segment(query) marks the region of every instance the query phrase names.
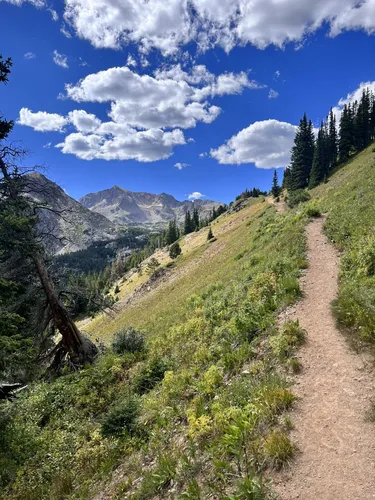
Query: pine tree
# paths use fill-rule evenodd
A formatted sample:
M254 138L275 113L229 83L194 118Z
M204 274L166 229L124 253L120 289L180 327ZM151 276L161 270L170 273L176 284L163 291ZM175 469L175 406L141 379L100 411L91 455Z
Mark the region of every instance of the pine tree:
M336 118L333 112L333 109L331 108L329 116L329 122L328 129L329 127L328 136L328 146L329 166L330 171L335 168L337 164L338 148L338 141L336 123Z
M352 134L351 113L350 109L345 103L340 119L340 127L339 136L340 134L339 143L339 157L341 162L346 161L349 157L350 152L352 147Z
M275 198L279 197L281 191L278 181L277 171L275 170L274 172L272 185L271 192L272 196Z
M370 136L371 140L374 140L375 138L375 96L373 90L370 95Z
M317 186L324 180L328 173L329 165L329 152L330 154L329 146L328 133L325 124L322 123L318 133L318 136L315 145L313 164L310 176L309 184L309 188L311 189Z
M181 248L178 242L176 242L171 245L169 253L170 258L173 259L177 258L181 253Z
M355 149L358 151L368 146L370 142L371 136L371 121L370 123L371 105L370 92L368 88L363 90L362 95L359 103L357 111L354 118L354 127Z
M207 240L209 241L213 239L214 239L214 237L211 226L209 226L209 232L208 230Z
M193 217L194 230L197 231L199 230L200 224L199 210L198 207L194 207L193 212Z
M189 210L188 209L185 215L184 228L184 234L188 234L194 231L195 231L195 226L194 221Z
M176 220L174 219L175 220L169 222L165 237L166 244L169 245L173 243L178 240L179 236L179 232Z
M294 190L306 188L308 183L314 155L314 135L312 122L307 120L306 112L300 122L295 138L291 156L290 175L289 189Z

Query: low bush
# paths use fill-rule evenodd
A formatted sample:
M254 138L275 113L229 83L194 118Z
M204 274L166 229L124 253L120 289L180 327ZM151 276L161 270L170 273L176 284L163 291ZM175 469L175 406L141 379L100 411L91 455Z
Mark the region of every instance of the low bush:
M318 218L322 216L321 211L316 204L312 202L313 203L309 203L305 208L305 212L307 216L313 218Z
M170 369L170 365L169 361L164 358L155 358L148 363L134 379L134 388L135 392L141 395L146 393L153 389L164 377L165 372Z
M295 447L288 437L285 433L279 430L274 430L276 431L272 431L266 439L263 446L263 450L266 461L270 466L276 469L280 469L293 458L295 451Z
M302 203L306 202L310 200L310 195L306 190L300 189L298 190L289 192L288 195L287 203L290 208L292 208Z
M132 352L130 353L141 352L144 350L145 343L145 339L143 334L131 326L127 328L118 332L114 335L114 339L112 343L112 347L113 351L117 354L122 354L126 352Z
M108 413L103 417L101 428L101 433L103 437L107 437L114 436L119 437L128 434L132 435L137 430L137 421L140 413L139 402L134 397L130 396L125 400L118 403L110 409Z

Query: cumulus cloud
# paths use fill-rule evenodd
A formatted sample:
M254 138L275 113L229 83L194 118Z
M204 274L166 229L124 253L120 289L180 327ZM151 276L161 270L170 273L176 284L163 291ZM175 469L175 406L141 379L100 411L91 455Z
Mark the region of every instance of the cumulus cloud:
M228 52L236 45L251 43L260 49L272 44L280 47L289 42L299 42L326 23L332 37L347 29L362 30L372 34L375 29L375 0L298 0L284 0L280 3L273 0L211 0L151 0L143 3L138 0L125 0L118 2L111 0L66 0L65 19L73 28L77 35L90 41L95 47L116 48L128 43L139 43L146 50L153 48L159 49L165 54L174 53L182 46L194 40L202 51L214 46L221 46Z
M137 66L137 62L135 58L130 54L128 54L126 65L126 66L131 67L135 67Z
M285 167L289 164L291 148L295 137L296 127L292 124L275 120L257 121L244 129L227 141L227 143L216 149L212 149L209 154L221 164L235 164L254 163L256 167L266 169Z
M24 58L28 59L32 59L36 58L36 55L32 52L28 52L24 54Z
M69 67L68 62L68 57L63 54L58 53L58 51L56 50L54 50L53 55L53 60L55 64L64 68L68 68Z
M27 108L23 108L20 110L18 124L25 125L33 128L34 130L42 132L53 131L62 131L64 127L68 123L68 119L58 114L45 112L43 111L33 112Z
M73 133L67 136L63 142L56 145L55 147L60 148L64 154L73 154L79 158L86 160L98 159L109 160L136 160L140 162L150 162L162 159L168 159L172 154L173 146L185 144L184 136L181 130L175 130L171 132L165 132L159 129L143 131L138 131L128 126L118 126L112 122L107 123L103 123L95 133L87 135L80 133Z
M279 93L273 89L271 88L269 92L268 97L270 99L274 99L278 97L279 95Z
M209 102L213 95L238 94L245 88L256 88L260 86L249 80L247 73L227 73L217 76L210 73L205 66L194 67L188 72L182 70L180 66L171 66L151 75L140 75L127 66L110 68L87 76L76 83L65 86L65 97L80 102L110 103L109 117L111 121L103 123L95 116L82 109L72 111L65 117L44 112L34 113L24 107L21 111L19 123L32 127L36 130L61 130L66 125L73 125L76 131L68 136L58 145L64 153L70 153L84 159L102 158L107 159L136 159L140 161L150 161L170 157L174 146L187 143L181 129L196 127L197 122L209 124L215 120L222 110ZM40 113L46 120L41 127L38 120ZM54 124L51 117L58 117L61 127Z
M281 47L288 43L296 43L298 48L302 45L306 37L323 26L327 27L330 36L334 37L347 30L362 30L369 34L375 33L375 0L292 0L219 0L132 0L65 0L64 20L78 36L89 41L94 47L118 49L126 44L137 44L145 54L153 48L159 49L164 55L174 54L188 43L195 42L199 51L205 51L212 47L219 46L228 52L235 46L241 46L248 43L262 49L270 45ZM38 7L48 7L47 0L4 0L19 6L28 1Z
M69 122L73 124L78 132L87 133L93 132L99 128L101 122L94 114L90 114L83 110L75 110L68 113L68 118Z
M198 200L203 198L204 197L206 196L199 192L194 192L188 195L188 197L189 200Z
M173 166L179 170L181 170L190 166L192 165L189 165L191 164L178 162Z
M218 106L210 105L208 99L214 95L235 94L242 92L244 88L260 88L259 84L249 80L246 73L227 73L216 76L208 72L205 66L193 67L190 73L184 72L179 65L156 72L154 76L146 75L139 75L128 67L115 67L89 75L74 85L66 85L66 93L68 97L78 102L111 102L110 116L116 123L126 123L132 126L142 128L188 128L193 127L199 122L210 123L215 120L221 111Z

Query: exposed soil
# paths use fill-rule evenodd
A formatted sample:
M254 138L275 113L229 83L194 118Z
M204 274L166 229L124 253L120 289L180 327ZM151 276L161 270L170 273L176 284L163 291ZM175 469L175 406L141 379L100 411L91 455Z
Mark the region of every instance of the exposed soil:
M335 250L322 232L324 218L313 220L307 229L309 267L302 281L304 295L301 301L284 315L284 319L298 319L301 325L308 333L307 343L300 351L299 356L304 370L298 377L295 392L300 399L295 407L293 418L295 428L291 437L298 447L298 451L295 462L289 468L274 479L274 488L282 500L375 500L375 425L365 419L375 387L372 359L364 354L358 355L349 348L343 336L336 327L330 305L337 293L339 258Z

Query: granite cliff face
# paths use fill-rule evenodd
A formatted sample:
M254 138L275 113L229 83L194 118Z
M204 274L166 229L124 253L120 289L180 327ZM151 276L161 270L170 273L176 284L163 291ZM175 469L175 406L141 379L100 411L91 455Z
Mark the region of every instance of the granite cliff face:
M39 209L39 230L44 235L43 241L48 251L55 254L71 252L86 248L96 241L112 240L119 236L120 228L102 215L82 206L79 202L67 195L63 189L40 173L33 173L28 176L28 192L31 197L47 207Z
M206 217L214 207L218 207L220 203L208 200L184 201L178 201L172 196L166 193L156 194L129 191L118 186L112 188L89 194L80 199L79 202L85 207L104 216L115 223L126 225L138 225L142 224L151 225L160 225L174 219L182 223L187 210L193 210L194 206L198 208L202 217Z

